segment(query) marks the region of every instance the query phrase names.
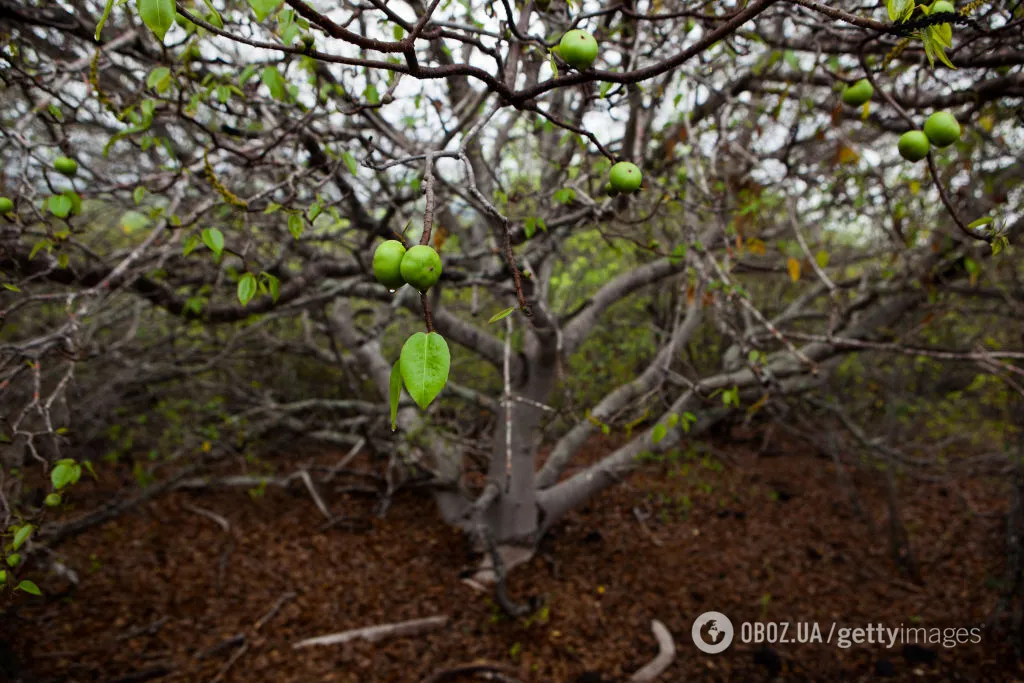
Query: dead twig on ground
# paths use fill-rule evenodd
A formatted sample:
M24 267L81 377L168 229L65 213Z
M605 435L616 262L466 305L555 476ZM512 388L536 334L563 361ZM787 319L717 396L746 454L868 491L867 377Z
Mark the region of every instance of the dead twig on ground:
M242 646L237 648L215 677L212 679L211 683L216 683L222 679L234 664L248 651L252 638L281 608L288 601L295 598L296 594L291 592L287 592L280 596L271 609L266 613L257 621L246 635L242 637Z
M205 517L213 521L221 527L225 533L230 533L230 524L226 518L218 514L206 509L194 506L187 502L183 502L182 507L187 510Z
M653 620L651 625L652 631L658 643L659 649L658 655L630 678L630 683L649 683L655 680L671 665L675 657L675 646L671 634L661 621Z
M450 618L446 615L438 616L380 625L359 628L337 633L305 639L294 644L292 649L298 649L311 646L320 646L342 644L354 640L361 639L373 642L389 638L419 635L445 626Z
M461 665L439 671L425 678L421 683L440 683L457 677L478 674L485 674L491 680L500 681L504 683L518 683L518 679L513 677L514 671L508 667L495 663L481 662Z

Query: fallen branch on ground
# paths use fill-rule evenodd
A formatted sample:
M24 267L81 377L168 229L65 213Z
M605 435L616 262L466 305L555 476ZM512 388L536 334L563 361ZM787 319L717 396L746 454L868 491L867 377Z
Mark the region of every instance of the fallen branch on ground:
M237 660L248 651L252 637L278 612L285 603L296 597L296 593L288 592L280 596L271 609L260 618L253 626L247 635L243 637L242 645L236 650L214 678L212 679L211 683L216 683L222 679Z
M652 620L652 631L659 645L659 652L657 656L630 678L630 683L649 683L657 679L671 664L675 657L675 647L671 634L661 621Z
M418 635L442 627L447 624L449 616L438 616L354 629L342 632L306 639L293 644L293 650L311 646L341 644L358 639L362 639L373 642L389 638Z
M480 663L460 665L434 673L420 683L441 683L447 680L462 676L477 674L487 674L488 678L507 683L518 683L517 679L512 677L514 671L508 667L493 663L482 662Z

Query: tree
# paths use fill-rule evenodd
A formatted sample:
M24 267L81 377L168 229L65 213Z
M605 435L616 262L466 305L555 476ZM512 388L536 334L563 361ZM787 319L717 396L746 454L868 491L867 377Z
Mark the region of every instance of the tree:
M673 6L662 2L323 2L256 0L0 2L4 35L3 190L16 204L3 225L3 382L8 475L0 485L0 523L40 516L11 474L32 465L54 475L68 444L124 437L127 405L166 421L159 456L197 462L284 432L343 445L372 443L404 477L428 478L444 517L489 547L500 585L504 567L522 560L564 515L618 481L641 460L733 419L781 419L801 396L828 388L844 358L860 351L978 365L1021 394L1020 342L1008 331L970 345L918 334L937 305L958 311L973 329L1021 310L1019 239L1024 38L1022 9L974 1L951 14L895 0L871 12L803 0ZM454 369L439 400L424 411L400 395L393 433L387 428L393 366L406 336L425 327L450 343ZM443 257L442 281L423 296L406 286L394 294L371 278L372 249L384 238L433 245ZM899 157L895 140L939 108L954 113L966 131L959 143L914 166ZM457 433L469 406L493 415L484 485L467 483L473 448ZM597 64L581 72L562 61L554 46L570 28L587 28L601 44ZM605 344L646 344L626 371L605 372L608 355L574 362L598 334ZM637 194L604 197L609 167L620 160L638 164L646 180ZM587 439L615 428L630 435L616 451L569 474ZM347 383L302 396L275 368ZM875 94L862 108L844 107L838 91L864 78ZM71 458L52 485L63 491L81 476L80 458ZM59 155L78 160L73 178L53 171ZM592 386L587 405L575 405L570 383ZM40 539L59 539L81 527L43 527ZM557 431L552 453L539 465L538 443ZM204 415L189 429L181 411Z

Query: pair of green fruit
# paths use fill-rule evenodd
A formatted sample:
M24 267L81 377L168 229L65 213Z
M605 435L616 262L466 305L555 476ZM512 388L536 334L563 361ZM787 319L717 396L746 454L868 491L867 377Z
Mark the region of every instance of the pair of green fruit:
M434 249L427 245L417 245L407 250L399 240L387 240L377 247L373 259L373 269L376 279L393 291L408 283L421 292L425 292L438 282L441 275L442 265L440 257Z
M934 112L926 121L922 130L908 131L901 136L898 142L898 149L901 156L908 161L915 162L924 158L928 155L931 145L941 148L949 147L961 137L961 128L956 118L948 112Z
M642 184L642 174L639 168L634 164L630 162L618 162L611 167L609 175L609 181L605 187L606 193L612 196L622 193L631 193L637 190Z

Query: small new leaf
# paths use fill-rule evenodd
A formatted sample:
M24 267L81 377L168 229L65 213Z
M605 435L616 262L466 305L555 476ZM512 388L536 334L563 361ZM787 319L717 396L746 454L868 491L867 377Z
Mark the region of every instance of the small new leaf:
M108 19L114 5L114 0L106 0L104 10L97 25L94 37L96 41L100 40L102 29Z
M665 437L667 433L667 428L664 424L660 423L654 427L652 435L652 442L656 444L660 443Z
M41 591L36 584L31 581L27 580L23 580L17 585L16 590L21 590L30 594L38 596L42 595Z
M26 525L19 527L15 533L12 546L12 549L16 551L21 547L30 536L34 528L32 525Z
M258 21L262 21L269 15L274 12L279 5L281 5L281 0L247 0L256 15Z
M241 304L245 307L251 301L255 294L257 289L256 277L251 273L247 272L238 282L237 291L238 298Z
M393 432L397 429L396 421L398 407L402 389L402 378L399 360L394 363L391 371L389 385L389 397L391 428Z
M499 321L509 316L514 311L516 307L512 306L497 313L492 316L488 321L489 324Z
M202 234L202 241L217 257L221 256L224 246L224 237L221 231L216 228L206 228Z
M348 169L353 176L356 176L358 171L358 164L354 156L347 151L343 153L342 158Z

